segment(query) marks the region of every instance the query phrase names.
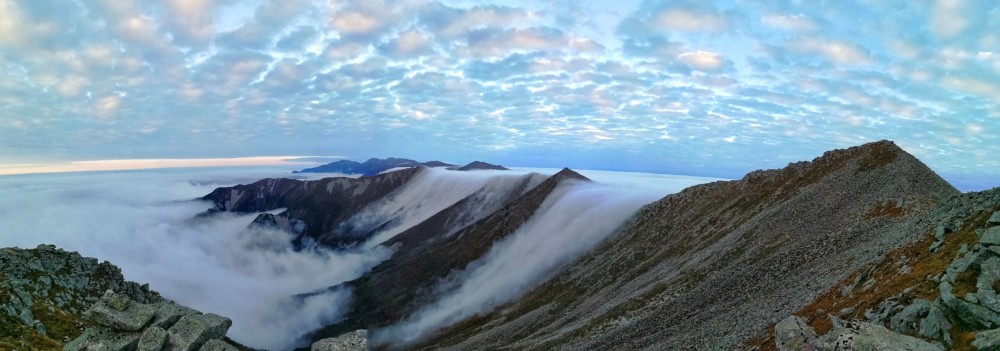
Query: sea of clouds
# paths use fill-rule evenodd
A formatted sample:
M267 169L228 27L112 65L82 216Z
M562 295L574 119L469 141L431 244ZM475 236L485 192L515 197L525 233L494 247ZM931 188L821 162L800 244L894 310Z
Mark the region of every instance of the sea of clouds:
M379 245L365 245L353 250L334 251L316 247L295 251L286 232L246 227L256 215L225 214L208 218L194 218L212 204L195 200L217 187L251 182L268 177L317 177L329 175L288 174L288 167L246 167L173 169L3 176L0 180L0 247L14 246L28 248L47 243L121 266L126 279L148 284L168 298L200 310L230 317L234 322L228 336L255 348L286 349L302 345L303 334L341 319L351 292L336 288L300 301L291 296L320 290L357 278L393 253ZM593 248L643 205L688 186L713 179L630 173L581 171L596 183L569 182L558 188L527 223L514 234L496 244L486 256L453 275L435 302L401 323L381 331L382 339L408 343L434 330L507 302L532 288L561 265ZM488 184L508 183L529 172L552 174L556 169L521 169L510 171L455 172L436 169L424 173L394 196L374 204L353 221L396 218L394 225L383 230L373 242L382 242Z

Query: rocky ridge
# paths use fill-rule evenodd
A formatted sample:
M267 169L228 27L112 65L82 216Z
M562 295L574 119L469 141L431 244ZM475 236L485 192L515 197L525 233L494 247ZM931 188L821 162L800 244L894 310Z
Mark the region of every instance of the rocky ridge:
M644 207L616 233L591 252L565 267L558 275L516 301L443 330L414 347L421 349L488 349L495 348L584 350L589 349L682 349L715 350L736 348L771 324L776 323L808 303L855 270L878 259L901 244L916 241L931 226L918 220L957 191L923 164L888 140L826 153L810 162L796 162L782 169L749 172L743 179L695 186Z
M897 340L904 337L919 340L939 350L1000 350L1000 303L996 297L1000 288L1000 188L987 191L953 196L922 220L929 226L924 239L897 249L880 262L863 268L800 311L777 324L769 335L750 345L752 349L803 350L835 350L829 342L836 330L829 332L826 337L813 338L817 331L824 332L830 328L828 320L850 319L854 323L865 323L880 331L884 340Z
M224 212L243 214L286 209L278 214L266 213L259 214L252 225L274 227L298 234L297 243L308 238L326 246L337 247L354 245L366 239L367 232L360 232L340 225L369 204L395 191L419 173L424 168L417 167L370 177L353 178L337 177L306 181L289 179L265 179L253 183L217 188L201 199L212 202L213 207L201 215L208 216Z
M394 158L390 157L385 159L372 158L362 163L349 160L341 160L324 165L293 172L294 173L332 173L355 174L360 174L364 176L374 176L391 169L402 167L415 167L419 166L432 167L448 167L454 165L439 161L419 162L414 160L402 158Z
M133 300L145 303L153 303L163 301L159 294L149 289L148 285L126 281L119 268L108 262L100 262L94 258L83 257L75 252L68 252L49 245L40 245L33 249L8 248L0 249L0 331L0 349L37 350L57 350L66 342L79 336L90 324L81 314L98 301L104 291L112 289Z
M512 192L516 197L488 215L448 236L429 236L425 233L444 232L447 227L426 228L422 231L410 231L402 233L390 241L390 245L400 244L395 254L361 277L331 289L349 287L354 293L346 318L338 323L321 329L314 335L314 340L335 336L358 329L383 327L398 321L421 307L421 303L438 292L436 284L453 272L461 269L486 254L495 242L513 233L532 216L545 199L559 186L574 182L590 182L586 177L566 168L533 186L533 176L524 177L517 192ZM449 222L433 218L429 224ZM461 200L456 206L462 206Z

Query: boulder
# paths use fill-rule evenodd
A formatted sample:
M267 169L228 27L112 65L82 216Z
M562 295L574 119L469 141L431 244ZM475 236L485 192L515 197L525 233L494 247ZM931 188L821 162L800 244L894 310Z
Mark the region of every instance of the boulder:
M783 351L797 351L816 350L815 346L817 342L818 337L812 328L806 324L805 320L800 317L792 315L779 322L775 327L775 340L778 350ZM314 344L312 351L318 351ZM326 349L318 349L326 351Z
M322 339L312 344L311 351L362 351L367 350L367 330L356 330L356 331L344 334L334 338Z
M167 331L157 326L151 326L144 331L138 341L138 351L158 351L162 349L166 342L167 338Z
M159 304L152 322L150 324L151 326L155 326L166 330L173 326L182 316L201 313L188 307L171 302L165 302L160 304Z
M912 302L912 304L906 307L901 311L890 318L890 325L892 330L899 333L912 334L918 330L918 324L921 318L927 316L932 304L928 300L917 299Z
M992 226L1000 226L1000 211L995 211L987 221L987 225Z
M996 246L1000 245L1000 226L996 226L987 229L982 235L980 239L980 243L985 246Z
M917 338L893 332L879 325L863 322L848 322L832 317L834 328L825 338L833 341L833 350L855 350L888 351L904 350L915 351L944 351L942 347Z
M1000 351L1000 329L992 329L984 331L978 332L977 331L975 340L972 342L972 346L977 350L984 351Z
M238 351L237 348L223 341L217 339L213 339L205 343L198 351Z
M230 327L232 323L230 319L209 313L207 314L198 314L182 316L168 331L168 340L164 351L195 351L209 340L222 338Z
M108 289L99 301L94 304L83 314L84 318L97 324L121 331L137 331L143 328L153 317L156 310L154 306L135 303L130 303L127 297L117 295L112 291Z
M65 345L63 351L130 351L136 349L141 334L121 331L116 331L103 328L88 328L81 336Z

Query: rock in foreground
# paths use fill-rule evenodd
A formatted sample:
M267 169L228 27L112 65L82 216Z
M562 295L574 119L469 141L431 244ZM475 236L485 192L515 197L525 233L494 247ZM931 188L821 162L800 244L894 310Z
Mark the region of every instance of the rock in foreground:
M312 344L311 351L363 351L367 349L367 330L358 330L353 332L347 333L337 337L320 340Z
M236 347L222 340L232 323L230 319L209 313L205 314L189 308L167 301L148 304L135 302L108 289L99 301L84 313L85 318L97 326L87 329L82 335L65 346L64 351L129 351L133 350L146 351L236 351Z

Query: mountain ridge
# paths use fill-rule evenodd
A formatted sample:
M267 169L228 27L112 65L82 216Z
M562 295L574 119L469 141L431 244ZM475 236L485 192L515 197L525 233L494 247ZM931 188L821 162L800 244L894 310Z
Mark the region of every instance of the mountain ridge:
M693 186L644 207L622 229L538 288L492 312L452 326L422 342L417 348L479 349L496 347L581 349L668 348L731 349L810 300L864 262L871 262L900 242L913 242L916 217L957 191L924 164L887 140L828 152L811 161L793 163L782 169L752 171L741 179ZM905 209L895 216L881 216L878 209L886 206ZM866 233L885 233L877 238Z
M319 166L291 172L294 174L303 173L329 173L360 174L364 176L374 176L393 168L422 166L427 167L450 167L455 165L439 161L418 162L410 159L389 157L384 159L375 158L371 158L362 163L349 160L341 160Z

